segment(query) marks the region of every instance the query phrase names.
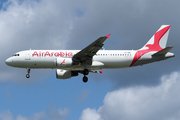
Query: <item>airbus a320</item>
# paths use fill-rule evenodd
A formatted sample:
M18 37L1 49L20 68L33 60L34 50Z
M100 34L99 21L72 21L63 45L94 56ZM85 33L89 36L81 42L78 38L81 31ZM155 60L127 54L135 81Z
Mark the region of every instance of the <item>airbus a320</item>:
M110 37L110 34L99 38L85 48L81 50L27 50L18 52L13 56L9 58L5 61L6 64L13 67L23 68L27 68L27 73L26 77L29 78L31 69L40 69L38 68L45 69L56 69L56 75L57 79L67 79L76 76L80 73L84 75L83 82L88 82L88 76L89 72L98 73L102 73L104 69L109 69L124 68L137 66L146 64L167 59L175 56L174 53L168 52L174 47L166 47L167 40L169 35L170 25L162 25L158 30L152 37L141 49L137 50L101 50L104 44L103 44L106 39Z

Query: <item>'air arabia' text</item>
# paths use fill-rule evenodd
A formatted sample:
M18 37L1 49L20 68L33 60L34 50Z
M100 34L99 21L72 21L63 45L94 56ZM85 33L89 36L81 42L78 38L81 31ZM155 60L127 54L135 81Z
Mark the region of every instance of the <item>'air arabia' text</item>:
M59 51L61 52L48 52L50 51L43 52L39 51L39 54L37 51L34 51L33 55L32 53L32 57L36 57L34 56L41 57L47 57L45 56L54 57L52 56L59 57L69 57L73 56L73 53L71 52L66 52L68 51L63 52Z

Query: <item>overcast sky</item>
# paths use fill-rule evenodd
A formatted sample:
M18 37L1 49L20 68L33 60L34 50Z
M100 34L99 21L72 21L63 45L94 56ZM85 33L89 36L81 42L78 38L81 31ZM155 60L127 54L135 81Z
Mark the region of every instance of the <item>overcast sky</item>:
M154 119L169 120L180 120L180 76L179 58L180 35L179 35L180 21L179 12L180 0L112 0L110 1L98 0L7 0L0 0L0 47L1 53L0 62L0 119L5 120L88 120L150 120ZM104 43L105 49L113 49L124 50L139 49L144 45L159 28L162 24L171 25L167 46L174 46L171 52L175 53L176 56L167 60L136 67L122 69L108 70L104 70L103 75L90 73L89 80L85 85L82 81L82 75L66 80L57 80L55 74L55 70L31 70L31 79L24 78L27 73L26 69L13 68L6 65L5 60L14 54L19 51L31 49L82 49L100 37L111 33L110 39L107 39Z

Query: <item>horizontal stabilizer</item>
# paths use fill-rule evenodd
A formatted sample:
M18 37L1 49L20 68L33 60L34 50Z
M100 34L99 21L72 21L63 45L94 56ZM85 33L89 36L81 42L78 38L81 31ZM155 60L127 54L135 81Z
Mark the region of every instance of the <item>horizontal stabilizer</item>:
M159 56L167 54L173 47L174 46L170 47L167 47L159 51L152 55L153 56Z
M97 73L101 73L102 75L103 71L104 70L97 71L99 70L92 70L89 72Z

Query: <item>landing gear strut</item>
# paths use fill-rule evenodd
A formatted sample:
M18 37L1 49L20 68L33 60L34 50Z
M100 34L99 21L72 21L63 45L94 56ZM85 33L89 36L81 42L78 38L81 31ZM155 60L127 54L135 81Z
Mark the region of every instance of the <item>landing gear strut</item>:
M26 74L26 78L29 78L30 77L29 72L30 74L30 69L27 70L28 74Z
M84 74L83 81L85 83L88 81L88 77L85 76L89 74L89 70L88 69L84 69L83 74Z

